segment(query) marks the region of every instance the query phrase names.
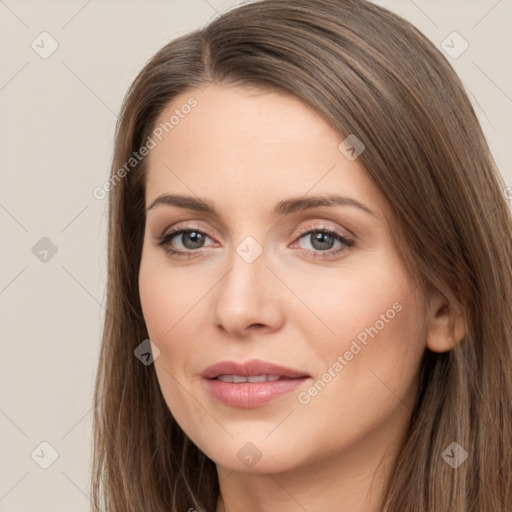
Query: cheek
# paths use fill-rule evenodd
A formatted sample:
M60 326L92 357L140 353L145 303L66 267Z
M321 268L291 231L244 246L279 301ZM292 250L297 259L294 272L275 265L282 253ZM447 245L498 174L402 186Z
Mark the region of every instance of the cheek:
M318 332L323 331L326 338L345 340L354 338L374 326L380 331L384 329L400 316L400 312L413 296L411 292L414 288L413 280L397 265L392 261L381 262L380 266L373 261L366 264L340 269L331 269L328 274L319 275L311 272L309 277L297 277L294 289L298 297L302 297L310 312L316 317L314 321ZM297 315L297 321L308 312L302 307L301 315ZM312 317L307 314L308 324L313 325ZM364 334L359 337L364 340Z
M170 268L163 257L157 254L152 254L142 259L139 277L139 292L144 319L149 337L160 350L160 355L155 361L155 369L163 391L170 406L172 401L180 400L181 390L179 383L191 378L195 379L198 369L207 364L201 360L207 352L208 337L199 335L207 329L208 312L206 296L212 285L202 276L192 270L187 271L182 268Z
M207 291L203 280L202 284L193 271L186 271L169 268L165 261L165 256L153 253L143 256L139 274L139 293L144 319L150 336L157 344L173 337L174 332L178 331L182 321L187 321L187 315L191 313L197 314L194 305L198 304Z
M195 403L184 389L189 387L188 380L193 372L190 365L190 352L197 353L195 340L198 338L186 327L191 325L190 313L197 317L200 304L201 291L182 273L173 271L155 257L142 258L139 279L139 290L144 319L150 339L160 350L160 355L154 362L155 371L165 400L169 409L180 426L188 431L190 427L190 418L200 418Z
M296 419L302 419L312 431L322 431L336 443L348 439L353 439L378 429L398 414L404 414L411 410L415 396L416 378L423 350L421 329L418 325L419 304L415 301L414 284L396 273L393 278L367 274L354 281L344 280L343 286L334 287L328 298L321 294L316 298L321 306L318 310L322 320L335 332L319 340L308 337L308 353L313 354L321 364L316 364L317 372L311 386L298 396L299 410Z
M336 379L339 385L357 392L369 385L368 379L378 379L372 372L398 388L407 388L416 372L424 347L423 335L419 322L420 305L415 281L406 273L398 260L394 259L360 268L345 269L342 273L322 282L327 284L321 287L305 286L297 292L304 294L308 288L307 304L316 316L296 318L311 349L322 362L325 370L344 377Z

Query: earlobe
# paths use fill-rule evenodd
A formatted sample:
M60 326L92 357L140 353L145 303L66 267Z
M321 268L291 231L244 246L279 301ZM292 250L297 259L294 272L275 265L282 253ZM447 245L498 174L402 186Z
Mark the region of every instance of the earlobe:
M458 303L453 302L449 303L445 298L442 302L438 301L434 301L431 306L429 322L427 326L427 346L432 352L442 353L451 350L463 339L467 332L467 327L462 308Z

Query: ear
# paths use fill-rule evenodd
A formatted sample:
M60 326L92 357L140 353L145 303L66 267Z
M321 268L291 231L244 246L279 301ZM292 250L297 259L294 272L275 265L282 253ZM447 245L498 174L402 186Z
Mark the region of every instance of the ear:
M467 327L461 304L454 298L448 299L439 294L430 300L430 304L427 307L427 346L432 352L442 353L448 351L454 347L463 339L467 332Z

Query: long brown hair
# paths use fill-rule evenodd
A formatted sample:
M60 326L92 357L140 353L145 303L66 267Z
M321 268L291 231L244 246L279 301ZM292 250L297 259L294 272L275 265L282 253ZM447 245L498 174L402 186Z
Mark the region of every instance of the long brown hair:
M194 31L167 44L144 66L127 93L119 119L110 181L107 307L95 393L92 498L94 510L113 512L215 511L219 488L214 462L203 454L178 426L164 401L153 365L144 366L134 355L134 350L147 336L137 288L145 220L144 206L146 159L128 162L146 143L161 112L176 95L213 83L250 86L291 93L314 108L343 137L353 134L365 144L365 150L359 157L369 175L391 207L393 233L408 268L421 281L423 291L436 291L461 303L468 328L465 338L445 354L425 350L417 399L406 437L385 497L384 512L511 512L512 500L512 220L504 195L505 187L462 83L442 53L411 24L385 9L363 0L267 0L241 6L220 16L203 29ZM455 441L469 456L456 470L443 460L443 451Z

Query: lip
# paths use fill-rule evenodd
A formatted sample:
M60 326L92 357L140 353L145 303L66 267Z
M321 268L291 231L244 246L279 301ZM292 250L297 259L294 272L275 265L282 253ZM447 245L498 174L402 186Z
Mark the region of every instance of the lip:
M266 374L271 375L277 375L291 379L306 377L311 376L306 372L290 368L284 366L261 360L254 359L242 363L238 363L234 361L222 361L207 368L201 374L204 379L213 379L221 375L228 375L253 376Z
M261 406L276 400L304 385L305 381L311 378L307 372L264 361L254 359L240 364L234 361L222 361L209 367L202 372L203 383L207 391L216 399L223 404L234 407L249 408ZM216 380L219 375L257 376L258 375L280 375L280 380L263 382L255 382L233 383Z

